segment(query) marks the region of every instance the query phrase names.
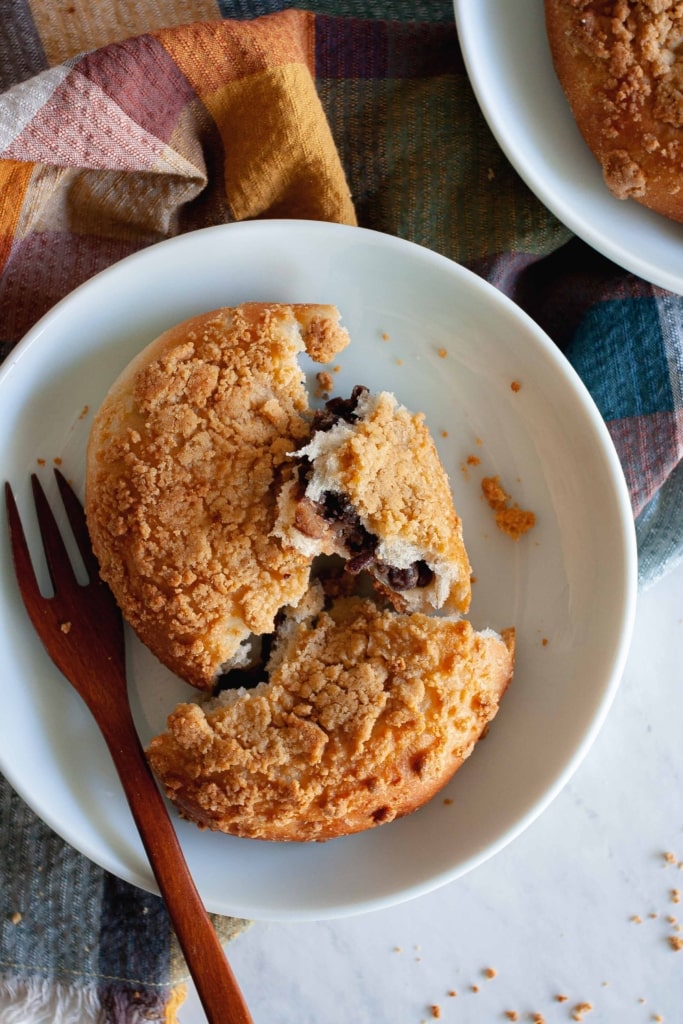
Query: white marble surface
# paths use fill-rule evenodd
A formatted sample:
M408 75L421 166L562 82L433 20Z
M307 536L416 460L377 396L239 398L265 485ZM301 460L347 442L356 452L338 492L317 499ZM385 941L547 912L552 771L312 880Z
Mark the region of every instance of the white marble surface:
M229 947L229 955L256 1024L419 1024L437 1019L455 1024L485 1024L512 1019L553 1023L581 1018L588 1024L643 1024L654 1021L683 1022L683 951L674 951L668 938L682 933L683 929L683 829L683 567L640 596L632 648L618 695L598 739L566 789L523 835L476 871L427 896L380 912L335 921L287 924L256 923ZM193 990L179 1013L180 1024L199 1024L205 1019ZM667 864L665 853L673 853L677 863Z

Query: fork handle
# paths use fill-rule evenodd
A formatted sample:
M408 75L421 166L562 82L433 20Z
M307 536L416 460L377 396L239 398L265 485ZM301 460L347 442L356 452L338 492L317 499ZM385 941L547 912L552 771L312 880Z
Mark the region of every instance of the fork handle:
M111 708L100 727L112 757L145 849L209 1024L253 1024L252 1018L217 935L191 875L166 806L150 770L126 701L115 701Z

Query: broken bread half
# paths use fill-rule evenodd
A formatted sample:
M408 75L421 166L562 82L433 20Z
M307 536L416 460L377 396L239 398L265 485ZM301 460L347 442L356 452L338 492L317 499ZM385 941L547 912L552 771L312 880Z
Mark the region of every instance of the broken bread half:
M421 807L443 787L469 755L495 715L513 673L515 632L477 631L462 618L398 612L361 597L335 599L326 610L288 617L280 628L267 667L268 679L251 689L228 690L207 701L179 704L168 718L168 730L152 740L146 753L152 768L181 815L203 827L253 839L292 841L328 840L389 822Z
M110 586L127 621L163 664L192 685L210 690L221 672L245 659L249 636L270 633L281 606L296 603L308 589L310 558L275 536L276 492L291 469L288 453L308 437L308 400L298 356L305 351L316 361L328 362L349 343L333 306L248 303L199 315L168 330L136 356L113 385L95 417L88 445L85 502L88 526L102 576Z
M411 413L388 392L373 393L358 385L349 399L333 399L314 417L310 439L294 453L299 471L282 485L274 534L309 558L322 554L337 554L346 559L346 572L358 573L366 569L374 578L375 584L398 610L428 612L442 609L462 613L468 612L471 595L471 569L463 540L461 521L455 510L448 478L422 414Z

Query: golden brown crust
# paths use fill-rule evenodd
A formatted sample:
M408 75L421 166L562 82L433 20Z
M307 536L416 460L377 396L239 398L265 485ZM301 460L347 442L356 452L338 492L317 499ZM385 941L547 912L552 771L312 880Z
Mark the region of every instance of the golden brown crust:
M545 0L547 30L555 68L581 133L600 162L607 185L619 199L631 198L673 220L683 221L683 62L680 55L680 43L683 36L683 4L674 0Z
M334 307L251 303L198 316L169 330L136 357L113 386L94 420L87 457L86 511L95 554L125 616L147 646L174 672L197 687L210 689L222 664L236 655L248 634L269 632L280 606L295 603L307 591L309 561L270 535L275 517L274 489L286 468L287 454L306 434L307 398L297 356L305 347L314 358L330 359L349 342Z
M170 716L167 732L155 738L147 749L151 765L182 814L202 826L250 838L299 841L322 840L363 830L412 812L434 796L468 756L496 712L513 673L514 632L502 638L491 631L476 633L468 621L380 610L370 600L342 599L315 619L293 624L273 655L269 681L254 690L233 694L224 703L180 704Z

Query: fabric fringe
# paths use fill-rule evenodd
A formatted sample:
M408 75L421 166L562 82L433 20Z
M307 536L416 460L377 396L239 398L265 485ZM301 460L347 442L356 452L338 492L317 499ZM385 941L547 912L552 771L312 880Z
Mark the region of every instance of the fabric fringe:
M150 994L148 990L143 994L138 990L110 990L104 994L97 985L69 985L41 979L24 980L5 976L0 983L0 1024L149 1024L154 1021L164 1024L179 1024L175 1013L185 1000L187 991L184 985Z

